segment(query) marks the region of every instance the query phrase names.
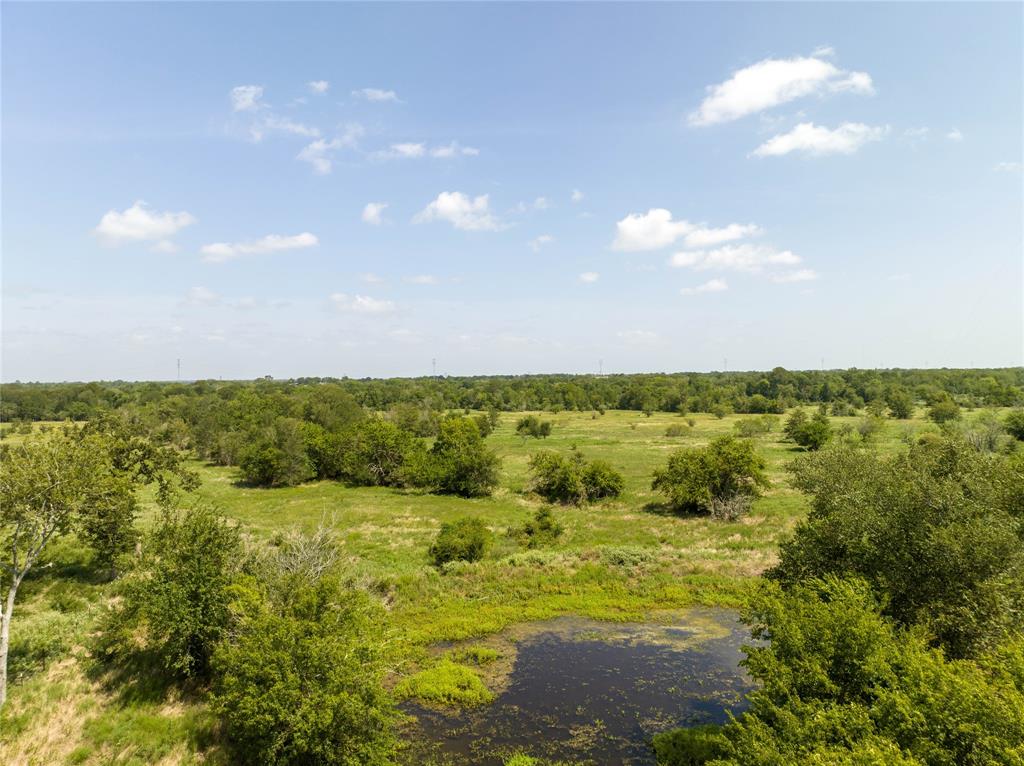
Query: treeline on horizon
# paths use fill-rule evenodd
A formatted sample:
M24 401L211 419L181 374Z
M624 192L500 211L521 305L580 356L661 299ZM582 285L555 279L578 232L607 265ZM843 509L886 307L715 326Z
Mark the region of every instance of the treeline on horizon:
M964 407L998 407L1024 404L1024 368L970 369L920 369L792 371L777 367L768 372L654 373L603 375L544 374L540 375L392 378L355 378L304 377L287 380L150 382L0 383L0 422L88 420L105 412L130 407L184 406L206 400L232 401L243 395L302 403L327 387L351 397L361 408L382 411L407 403L440 411L458 409L512 411L545 410L549 411L621 409L646 412L781 413L794 406L826 403L838 416L873 402L888 402L898 397L932 405L937 399L951 398Z

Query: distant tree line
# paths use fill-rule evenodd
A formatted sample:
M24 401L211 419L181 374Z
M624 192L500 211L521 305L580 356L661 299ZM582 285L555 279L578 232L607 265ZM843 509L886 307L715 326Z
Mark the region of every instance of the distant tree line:
M781 413L797 404L834 404L832 415L843 415L846 408L861 409L876 401L905 417L917 401L926 407L946 398L965 406L1011 406L1024 403L1024 368L978 369L792 371L779 367L767 372L691 373L606 375L552 375L367 379L301 378L286 380L165 382L11 383L0 385L0 421L87 420L102 412L126 408L189 420L192 409L206 409L214 403L229 404L247 396L264 399L277 409L292 410L313 407L326 389L334 396L346 394L357 406L373 411L395 411L395 417L428 431L432 426L429 413L466 409L481 411L591 410L620 409L646 412Z

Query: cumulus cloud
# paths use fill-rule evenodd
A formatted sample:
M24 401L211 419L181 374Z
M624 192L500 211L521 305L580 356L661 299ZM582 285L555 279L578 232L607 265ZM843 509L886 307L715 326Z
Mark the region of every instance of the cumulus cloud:
M625 251L641 251L661 249L682 239L688 247L696 248L707 247L760 234L761 230L757 225L733 223L721 228L709 227L705 224L695 224L685 220L674 220L669 209L650 209L646 214L634 213L617 222L617 235L612 245L614 249Z
M577 203L581 202L584 198L584 193L578 189L574 189L571 193L570 198L573 203Z
M374 102L399 102L399 99L395 91L373 88L365 88L352 91L352 96L358 98Z
M758 157L781 156L794 152L800 152L813 156L822 156L832 154L852 154L869 142L881 140L887 129L883 127L874 127L859 123L844 123L835 129L831 129L811 123L801 123L787 133L774 136L753 151L753 155Z
M413 223L423 223L441 220L451 223L455 228L468 231L495 231L503 228L489 209L489 196L485 194L472 198L458 191L454 192L442 192L431 203L413 218Z
M1024 167L1024 163L1013 161L1004 161L996 163L993 167L993 169L998 172L1020 172Z
M257 142L268 132L281 132L306 137L317 137L321 134L318 128L294 121L286 117L281 117L271 114L250 128L250 134Z
M230 98L233 111L237 112L242 111L254 111L262 107L263 86L254 85L244 85L234 87L230 93Z
M715 278L695 287L687 287L680 290L681 294L686 295L726 291L729 287L725 279Z
M833 52L817 50L812 56L783 59L766 59L737 71L725 82L707 87L708 95L689 117L690 125L704 126L733 120L811 95L833 92L850 92L869 95L874 93L871 77L867 73L844 71L824 59Z
M962 141L964 137L961 131L957 128L954 128L946 134L946 138L951 141L958 142Z
M308 82L308 87L311 92L317 94L321 94L325 93L329 90L330 84L327 80L316 80Z
M368 224L378 226L384 222L383 215L383 211L388 207L388 203L375 202L371 202L366 204L362 212L361 217L362 221Z
M600 277L599 273L591 271L587 271L589 272L584 272L579 275L579 280L584 283L595 283Z
M351 296L344 293L334 293L329 296L332 303L338 310L357 313L372 314L388 313L395 309L395 304L391 301L378 299L358 294Z
M801 263L800 257L788 250L778 250L770 246L744 243L737 245L726 245L720 248L708 250L686 251L674 254L670 260L670 265L677 267L686 267L702 270L714 269L752 273L757 273L771 267L792 266Z
M479 154L479 150L473 147L463 146L453 140L450 144L431 147L422 142L407 142L391 144L387 149L378 151L373 154L373 158L382 160L395 159L415 159L427 157L438 159L451 159L462 156L475 156Z
M547 234L542 234L530 241L528 244L533 252L538 252L544 246L553 242L555 238L551 235Z
M118 245L128 242L166 240L183 228L196 223L196 218L188 212L159 212L150 210L144 201L140 200L124 211L111 210L104 214L94 231L105 244Z
M283 251L312 247L318 245L318 237L308 232L304 232L294 236L268 235L260 239L235 243L214 243L202 246L200 251L205 261L213 263L223 262L247 255L268 254Z

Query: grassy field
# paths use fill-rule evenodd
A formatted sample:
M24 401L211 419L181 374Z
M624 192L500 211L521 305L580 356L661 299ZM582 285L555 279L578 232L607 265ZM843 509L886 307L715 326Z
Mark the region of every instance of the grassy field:
M487 443L502 456L502 484L493 497L471 500L380 488L350 488L334 482L316 482L293 488L255 489L238 485L236 469L194 464L203 479L198 495L218 506L258 542L290 528L313 529L324 520L334 528L347 566L360 581L384 598L391 617L395 683L432 666L438 659L428 648L438 641L482 637L519 622L572 613L608 620L638 619L651 611L697 605L739 605L754 578L775 560L778 542L802 518L807 501L787 486L784 465L799 452L781 437L781 418L773 432L756 439L759 453L767 460L772 487L745 518L731 523L677 515L666 509L650 488L651 474L675 447L705 444L719 434L730 433L741 416L677 415L611 411L604 414L580 413L541 414L555 423L549 439L524 439L514 434L515 415L506 413ZM12 632L16 683L0 720L0 762L7 764L219 762L220 754L205 743L216 736L202 706L188 696L148 697L113 688L89 668L86 647L90 630L109 597L109 586L92 581L73 540L54 548L53 566L25 582ZM558 507L554 513L566 530L554 546L523 552L505 531L526 521L542 503L526 491L528 456L540 449L568 450L574 445L588 458L606 459L626 476L626 491L620 499L582 507ZM480 515L495 534L495 545L481 563L449 566L443 573L428 563L427 550L442 523L468 514ZM899 450L906 436L932 426L920 419L888 422L873 444L882 451ZM695 424L681 437L666 437L669 425L685 425L691 417ZM859 418L833 418L834 426L858 422ZM151 522L151 509L141 523Z

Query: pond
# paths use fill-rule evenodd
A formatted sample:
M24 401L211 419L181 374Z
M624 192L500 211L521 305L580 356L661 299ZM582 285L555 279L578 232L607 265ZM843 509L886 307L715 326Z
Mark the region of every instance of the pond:
M750 636L734 611L720 609L696 609L659 615L655 622L620 624L569 616L520 626L488 642L513 658L499 678L488 678L488 685L498 693L494 703L473 709L437 710L410 703L402 708L417 719L408 736L415 742L413 762L479 766L501 765L503 756L519 750L538 757L569 760L575 763L648 765L656 763L650 745L653 734L678 726L724 722L728 711L740 712L752 683L738 663L743 657L740 647Z

